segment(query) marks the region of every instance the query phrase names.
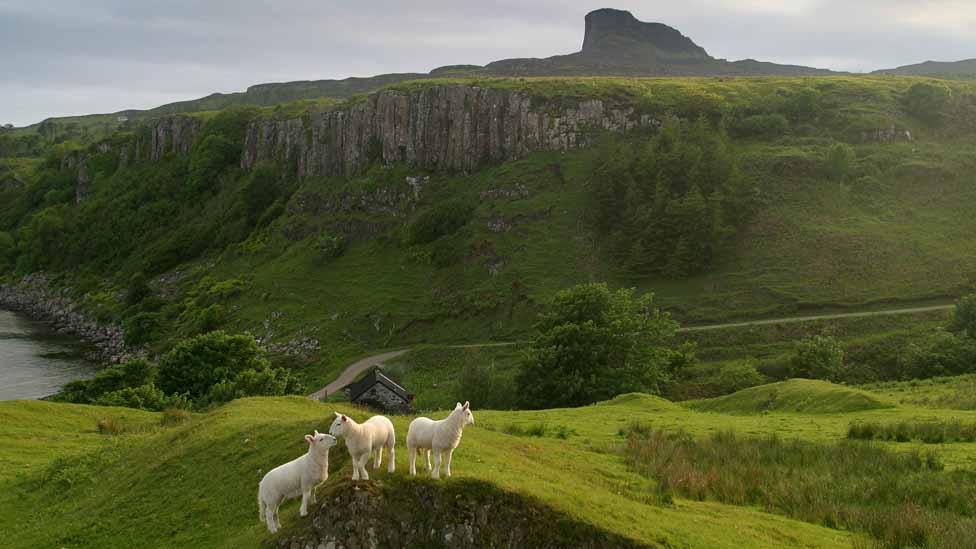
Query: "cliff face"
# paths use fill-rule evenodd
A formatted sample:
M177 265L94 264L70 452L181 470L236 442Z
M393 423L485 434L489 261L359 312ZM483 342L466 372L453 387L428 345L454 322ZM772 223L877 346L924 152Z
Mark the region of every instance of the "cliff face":
M371 162L406 162L420 169L470 171L486 164L514 160L534 151L555 151L572 149L586 144L593 129L621 132L656 124L649 116L638 116L633 108L610 106L599 100L586 100L573 107L534 101L526 94L509 90L462 85L432 86L411 92L382 91L349 108L295 119L258 121L248 126L241 166L248 170L267 159L295 164L300 176L350 175L361 171Z

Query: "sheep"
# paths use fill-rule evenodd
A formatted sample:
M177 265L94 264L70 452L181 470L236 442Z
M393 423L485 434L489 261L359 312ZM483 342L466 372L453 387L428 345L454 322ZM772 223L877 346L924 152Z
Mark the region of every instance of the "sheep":
M305 439L310 446L307 453L268 472L259 483L258 499L259 511L259 519L267 525L269 531L273 534L281 527L278 515L278 508L284 500L302 496L300 511L302 517L308 515L308 503L316 503L314 488L328 478L328 467L329 449L337 444L336 438L330 435L320 433L316 430L313 435L306 435Z
M352 480L370 480L365 466L371 454L375 452L374 469L378 469L382 462L384 446L389 451L388 472L393 473L395 469L395 431L392 422L384 416L375 416L360 424L347 416L335 412L336 417L330 428L330 434L339 437L344 437L352 460L353 468Z
M442 453L447 453L444 459L446 476L451 477L451 464L453 452L459 445L464 427L470 424L474 424L474 417L470 409L469 401L463 404L457 403L456 407L446 419L435 421L425 417L419 417L412 421L409 427L407 437L407 446L409 458L409 475L416 475L416 457L419 452L426 450L428 470L431 470L430 456L432 450L434 454L434 462L432 472L432 478L439 479Z

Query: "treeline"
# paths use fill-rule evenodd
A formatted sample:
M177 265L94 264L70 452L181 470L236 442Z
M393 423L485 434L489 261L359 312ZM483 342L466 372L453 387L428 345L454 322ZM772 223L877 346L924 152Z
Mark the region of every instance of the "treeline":
M87 162L88 191L79 197L77 175L60 170L60 160L53 156L46 161L26 188L15 193L0 213L0 268L13 267L20 272L85 268L94 274L143 272L153 274L163 272L212 248L221 248L244 239L266 220L262 217L269 209L281 213L294 185L281 179L278 169L264 165L245 175L236 163L241 153L244 126L256 115L257 109L231 109L217 114L205 124L201 136L188 158L172 156L155 163L138 163L120 168L118 155L112 152L89 155Z
M702 117L690 123L670 118L652 139L644 143L609 139L601 145L600 161L595 167L590 181L593 219L611 254L618 262L636 274L654 274L677 278L701 273L709 269L722 246L756 207L758 194L757 185L741 173L722 124L712 124Z

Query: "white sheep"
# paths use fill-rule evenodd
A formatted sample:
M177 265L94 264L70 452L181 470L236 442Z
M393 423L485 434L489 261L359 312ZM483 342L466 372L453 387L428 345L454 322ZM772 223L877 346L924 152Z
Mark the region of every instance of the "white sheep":
M430 455L432 450L434 455L434 462L432 472L432 478L436 479L440 478L440 470L442 453L446 453L444 459L446 476L451 477L451 464L453 452L459 445L464 427L474 423L474 417L470 409L469 402L457 403L456 407L447 418L437 421L424 417L414 419L409 426L407 437L407 444L409 459L409 471L411 475L416 475L416 457L419 452L426 451L428 470L431 470Z
M316 503L314 488L328 478L328 467L329 449L337 444L336 438L330 435L320 433L316 430L313 435L306 435L305 439L310 445L307 453L268 472L259 483L258 499L260 520L265 523L271 533L275 533L281 527L278 515L278 508L284 500L303 496L299 514L303 517L307 515L309 502Z
M374 416L361 424L357 423L347 416L335 412L336 417L330 428L330 434L344 438L352 460L353 469L352 480L368 480L369 476L365 466L371 454L375 453L374 469L378 469L382 462L384 446L389 451L388 472L393 473L395 469L395 431L392 422L384 416Z

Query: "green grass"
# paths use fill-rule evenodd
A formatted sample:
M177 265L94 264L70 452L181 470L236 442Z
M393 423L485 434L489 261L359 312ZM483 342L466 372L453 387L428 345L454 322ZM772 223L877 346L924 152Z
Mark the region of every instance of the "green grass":
M303 452L301 436L315 428L324 430L335 409L363 419L364 413L340 403L323 404L297 398L249 398L162 428L162 414L42 402L0 402L0 525L13 547L256 546L268 537L255 517L254 490L264 471ZM779 405L760 413L755 388L726 398L680 405L653 396L633 394L584 408L519 412L482 411L474 395L476 424L466 432L453 466L457 477L487 482L500 489L531 497L576 520L643 542L689 547L778 546L850 546L847 533L789 519L751 507L676 497L673 504L662 505L652 481L629 469L620 451L626 430L636 423L667 432L684 431L697 438L732 430L742 437L771 436L829 445L845 439L851 422L887 423L945 421L976 422L976 413L890 404L880 395L821 382L797 381L758 388L764 397L776 393ZM976 470L976 443L926 444L950 470ZM107 416L132 427L119 435L98 435L96 423ZM334 477L349 475L348 461L341 448L331 455ZM295 503L285 507L281 520L287 526L301 524ZM919 446L915 443L877 442L891 451L912 453ZM401 442L410 417L394 416ZM400 446L397 476L406 471L406 455Z
M770 412L797 412L817 414L855 412L892 407L894 405L862 390L845 388L823 381L799 379L748 388L729 395L701 401L690 402L689 406L700 411L739 414L760 414Z
M950 377L941 377L922 380L877 383L864 385L861 388L884 396L890 400L903 404L926 407L967 410L976 410L976 374Z

